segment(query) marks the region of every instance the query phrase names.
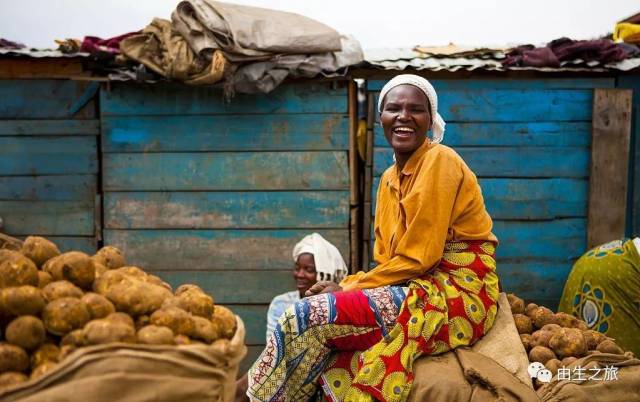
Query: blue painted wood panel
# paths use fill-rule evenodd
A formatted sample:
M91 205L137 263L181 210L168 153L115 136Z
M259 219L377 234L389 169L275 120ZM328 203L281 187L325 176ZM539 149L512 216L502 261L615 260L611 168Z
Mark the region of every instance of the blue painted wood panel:
M95 237L81 237L59 236L47 236L48 239L53 242L57 245L61 252L74 251L81 251L91 255L95 254L97 250L97 241Z
M94 200L88 201L0 201L0 214L4 222L3 231L12 235L28 235L32 234L49 235L90 236L94 235Z
M588 178L590 153L588 148L568 147L457 147L456 151L465 161L478 177L545 177ZM374 176L380 176L387 168L393 164L393 151L389 148L376 148L374 158Z
M96 138L92 136L80 137L35 137L19 136L17 137L0 137L0 174L4 176L19 175L29 175L78 174L97 173L97 147Z
M528 302L532 302L546 306L555 310L563 291L566 280L571 270L572 266L572 262L538 261L535 260L517 263L501 262L498 259L497 270L503 291L510 293L514 293Z
M348 116L338 114L252 115L233 114L229 115L185 116L143 116L105 117L102 122L103 128L103 152L175 152L234 151L343 150L348 150Z
M62 135L66 136L75 135L79 135L83 136L90 135L98 135L100 130L99 126L101 122L97 119L89 120L0 120L0 136L17 136L48 135Z
M615 85L615 78L578 78L572 77L570 78L523 79L511 79L507 78L491 79L431 79L429 80L437 91L444 90L494 89L518 89L522 90L531 89L582 89L605 88L613 88ZM387 81L385 80L368 80L367 85L367 91L380 91Z
M469 89L467 90L443 90L438 92L438 110L446 122L519 122L542 121L587 121L591 120L593 92L587 89L565 90L524 89L520 90L498 89Z
M346 152L266 152L175 153L153 154L107 154L103 156L104 176L104 191L195 191L218 190L230 191L239 190L339 190L348 189L348 164Z
M156 84L152 85L137 85L129 83L121 85L114 84L112 91L101 91L101 110L103 116L120 115L187 115L237 113L251 114L262 113L347 113L347 93L346 86L336 88L329 83L300 82L302 83L283 85L268 94L238 94L229 102L224 101L222 92L219 88Z
M95 175L65 175L59 176L56 175L52 176L0 176L0 200L6 200L21 201L28 200L32 201L39 200L54 200L58 201L71 200L90 200L94 198L96 193L97 180Z
M104 244L112 244L122 249L126 256L129 264L138 265L146 269L163 270L184 270L188 269L207 270L280 270L293 268L292 250L296 243L311 232L319 233L339 249L344 259L348 262L349 252L349 232L345 229L332 230L320 229L302 229L254 230L120 230L104 229Z
M93 101L89 100L87 107L83 107L83 98L92 84L87 82L66 80L0 80L0 119L64 119L74 117L93 119L96 115ZM83 108L81 113L77 113L80 108Z
M141 192L128 193L112 192L105 194L105 215L104 220L106 228L135 229L173 229L278 228L348 228L349 218L349 191L335 191L299 192L279 191L275 192Z
M248 345L265 345L265 337L267 318L268 305L251 305L235 304L231 305L227 304L226 307L229 307L236 314L242 318L247 332L245 342Z
M626 235L630 237L633 236L640 236L640 75L636 74L619 77L617 87L622 88L633 89L631 135L629 169L629 188L627 200L627 212Z
M544 122L532 121L534 122L506 123L484 122L460 123L451 123L446 125L446 132L443 144L453 147L465 146L480 147L484 146L491 147L501 146L508 147L589 147L591 143L591 122ZM390 148L381 126L377 124L374 131L375 133L374 146Z

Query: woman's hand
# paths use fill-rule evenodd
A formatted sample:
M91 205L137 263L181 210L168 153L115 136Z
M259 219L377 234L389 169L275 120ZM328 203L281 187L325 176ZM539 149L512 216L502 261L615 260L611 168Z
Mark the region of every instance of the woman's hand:
M319 294L341 291L342 287L334 282L330 281L320 281L315 284L308 290L305 292L305 296L311 296Z

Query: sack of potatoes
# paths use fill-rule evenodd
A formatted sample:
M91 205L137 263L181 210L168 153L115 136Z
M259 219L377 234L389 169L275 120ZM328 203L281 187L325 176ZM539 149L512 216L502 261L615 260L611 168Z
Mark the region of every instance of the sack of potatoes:
M233 337L237 326L236 316L228 308L214 304L214 298L195 285L185 284L173 290L169 284L135 266L127 266L122 252L115 247L105 246L92 256L76 251L61 253L56 245L43 237L31 236L26 239L19 250L0 249L0 323L2 331L0 346L0 392L18 384L41 376L51 370L69 354L81 347L117 342L159 345L222 344Z

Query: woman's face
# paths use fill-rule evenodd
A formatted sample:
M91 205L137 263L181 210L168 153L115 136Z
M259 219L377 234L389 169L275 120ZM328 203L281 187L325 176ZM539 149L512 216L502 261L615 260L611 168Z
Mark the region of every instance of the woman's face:
M293 273L297 289L302 295L317 282L315 263L313 255L309 253L301 253L298 257L294 267L294 273Z
M410 85L399 85L388 92L383 102L380 120L387 140L394 150L396 154L411 154L423 144L426 139L426 134L430 128L431 124L431 117L428 99L422 91L414 86Z

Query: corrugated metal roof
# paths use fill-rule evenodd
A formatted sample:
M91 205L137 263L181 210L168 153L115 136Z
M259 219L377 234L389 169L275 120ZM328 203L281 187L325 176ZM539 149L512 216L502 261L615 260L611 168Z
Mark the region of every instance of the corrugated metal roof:
M83 58L92 57L89 53L80 52L67 54L57 50L47 49L34 49L26 48L20 49L0 48L0 55L15 56L19 57L48 58Z

